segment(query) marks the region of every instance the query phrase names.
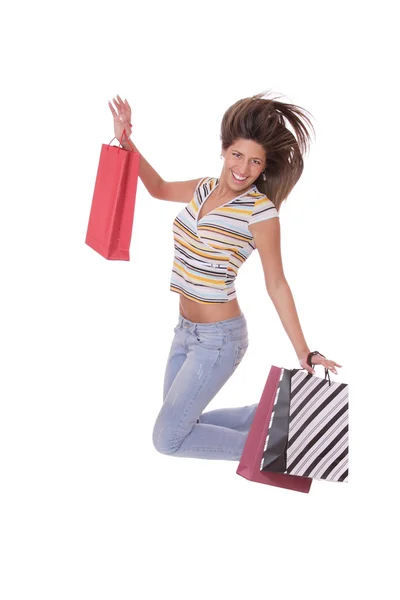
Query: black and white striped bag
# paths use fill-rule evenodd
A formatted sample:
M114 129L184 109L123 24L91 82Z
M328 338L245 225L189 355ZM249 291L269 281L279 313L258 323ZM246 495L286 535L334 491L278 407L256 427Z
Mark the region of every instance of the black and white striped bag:
M260 470L288 474L338 482L348 482L348 399L349 395L348 384L331 381L328 371L325 367L325 378L320 378L303 369L286 369L282 368L262 457Z

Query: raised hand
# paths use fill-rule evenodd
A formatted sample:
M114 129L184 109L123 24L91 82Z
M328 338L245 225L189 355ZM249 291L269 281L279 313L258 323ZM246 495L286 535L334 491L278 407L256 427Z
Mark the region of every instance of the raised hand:
M111 102L108 103L114 119L114 134L117 139L121 142L122 135L125 128L125 135L129 138L132 132L131 125L131 108L127 100L123 101L118 94L113 100L115 107L115 109Z

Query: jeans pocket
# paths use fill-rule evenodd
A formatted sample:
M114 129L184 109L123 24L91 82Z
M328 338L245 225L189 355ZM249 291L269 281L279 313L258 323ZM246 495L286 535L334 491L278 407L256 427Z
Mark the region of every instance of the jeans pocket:
M212 330L208 331L195 329L194 334L199 345L204 348L210 350L221 350L224 340L223 332L219 330Z
M234 362L233 369L234 370L238 367L242 360L248 348L249 343L247 342L243 342L238 345L236 350Z
M233 327L229 325L223 324L223 329L225 333L225 336L227 340L241 344L243 342L248 342L248 335L247 322L243 319L239 326Z

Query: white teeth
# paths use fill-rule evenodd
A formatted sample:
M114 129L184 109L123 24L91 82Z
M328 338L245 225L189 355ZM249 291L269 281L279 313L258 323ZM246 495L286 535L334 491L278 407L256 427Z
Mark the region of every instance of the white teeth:
M232 172L235 178L241 181L243 181L247 178L245 177L242 178L240 177L236 174L233 172Z

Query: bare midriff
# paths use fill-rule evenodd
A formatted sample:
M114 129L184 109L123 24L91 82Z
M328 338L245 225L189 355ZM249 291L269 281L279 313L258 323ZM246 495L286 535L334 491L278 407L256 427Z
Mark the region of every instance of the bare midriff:
M193 322L202 323L216 322L219 321L234 318L241 315L241 310L237 298L235 298L227 302L206 304L200 303L187 298L180 293L179 308L180 314L185 318Z

